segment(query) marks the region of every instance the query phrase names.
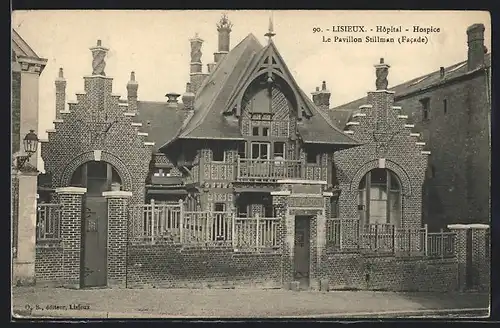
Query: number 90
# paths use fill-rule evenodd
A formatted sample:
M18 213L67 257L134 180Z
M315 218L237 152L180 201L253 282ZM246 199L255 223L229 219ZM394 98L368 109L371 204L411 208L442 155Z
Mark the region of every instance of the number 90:
M313 33L321 32L321 29L318 27L314 27L313 29Z

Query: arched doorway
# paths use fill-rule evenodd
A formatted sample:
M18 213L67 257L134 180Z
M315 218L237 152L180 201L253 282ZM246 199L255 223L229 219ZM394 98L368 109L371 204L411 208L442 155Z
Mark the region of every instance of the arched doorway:
M369 224L392 224L397 228L401 226L402 216L402 191L400 178L392 171L387 169L377 168L368 172L361 180L359 184L358 191L359 198L358 203L360 222L362 226Z
M121 186L121 179L117 171L111 164L101 161L91 161L83 164L74 171L71 180L71 186L79 186L87 188L87 191L84 203L84 212L82 226L82 253L81 280L81 287L91 287L106 286L107 282L107 227L108 223L107 210L107 201L102 195L103 192L111 190L112 183L119 183Z

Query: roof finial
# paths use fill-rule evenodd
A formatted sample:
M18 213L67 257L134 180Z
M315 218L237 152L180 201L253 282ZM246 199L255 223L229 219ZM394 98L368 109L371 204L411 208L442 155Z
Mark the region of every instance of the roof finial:
M273 23L273 16L271 11L269 18L269 23L268 32L264 35L269 38L268 39L269 42L272 42L272 37L276 35L274 32Z

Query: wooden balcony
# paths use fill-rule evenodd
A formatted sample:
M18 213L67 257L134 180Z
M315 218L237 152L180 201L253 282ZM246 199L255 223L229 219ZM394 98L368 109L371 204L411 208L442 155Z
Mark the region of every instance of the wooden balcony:
M246 159L238 158L237 165L237 181L244 182L274 182L283 179L303 179L305 170L304 164L299 160L294 160L274 159L270 160L260 159Z

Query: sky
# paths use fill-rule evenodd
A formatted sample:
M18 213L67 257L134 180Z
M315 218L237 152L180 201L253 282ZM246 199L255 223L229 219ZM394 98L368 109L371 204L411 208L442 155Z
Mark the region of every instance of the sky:
M213 62L213 54L217 49L218 36L216 24L225 12L233 24L231 35L231 49L250 33L254 34L264 46L267 41L265 35L269 25L269 17L273 16L274 42L298 84L309 95L325 80L331 93L331 108L359 98L375 88L374 66L382 56L391 67L388 78L389 87L467 59L467 27L475 23L485 24L485 45L491 50L490 16L488 12L472 11L336 11L316 10L258 11L184 10L180 11L140 10L121 11L75 10L38 10L33 11L15 11L12 15L12 26L40 57L48 59L47 65L40 76L39 105L39 138L47 138L46 129L52 128L55 115L55 81L60 67L64 68L64 75L67 81L66 100L76 100L75 92L83 91L83 76L90 75L92 71L90 47L95 46L98 39L109 49L106 59L106 75L114 78L113 92L126 98L126 86L131 71L135 71L139 87L138 100L166 101L165 94L170 92L183 93L189 77L190 45L189 40L197 33L204 41L202 48L203 71L207 70L206 64ZM323 42L323 38L335 37L391 36L395 38L396 43L353 43ZM333 33L332 28L339 25L365 26L366 33ZM428 43L399 44L396 39L403 35L411 37L428 36ZM402 26L403 33L376 33L376 26ZM415 25L440 31L427 34L411 32Z

